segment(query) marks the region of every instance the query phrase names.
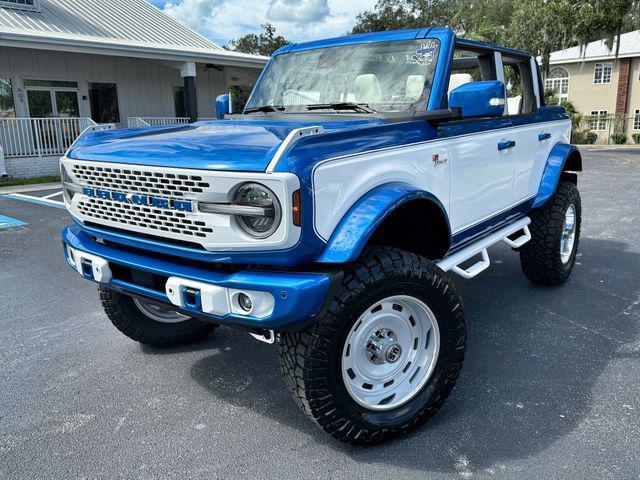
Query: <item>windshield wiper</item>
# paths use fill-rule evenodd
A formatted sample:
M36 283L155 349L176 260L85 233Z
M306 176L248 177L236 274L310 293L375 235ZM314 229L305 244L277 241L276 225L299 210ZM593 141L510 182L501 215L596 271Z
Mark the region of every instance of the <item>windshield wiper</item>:
M260 112L273 112L284 111L286 107L279 105L262 105L264 106L254 107L248 108L244 110L245 114L249 113Z
M310 104L305 107L309 110L313 110L332 109L337 111L344 110L350 110L362 113L376 113L376 111L368 106L369 105L363 103L345 102L338 102L336 103Z

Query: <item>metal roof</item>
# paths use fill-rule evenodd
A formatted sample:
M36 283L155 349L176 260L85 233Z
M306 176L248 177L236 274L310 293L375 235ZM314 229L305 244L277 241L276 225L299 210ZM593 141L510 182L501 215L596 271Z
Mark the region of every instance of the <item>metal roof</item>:
M19 46L99 53L179 60L221 62L227 58L232 65L261 66L268 60L263 57L226 50L171 18L145 0L42 0L41 12L30 11L0 6L0 45Z
M586 46L578 46L550 53L550 64L556 64L578 62L593 60L611 59L615 58L616 48L616 41L613 42L610 49L604 40L598 40L587 44ZM640 56L640 30L634 31L622 34L620 38L620 47L618 57L624 58Z

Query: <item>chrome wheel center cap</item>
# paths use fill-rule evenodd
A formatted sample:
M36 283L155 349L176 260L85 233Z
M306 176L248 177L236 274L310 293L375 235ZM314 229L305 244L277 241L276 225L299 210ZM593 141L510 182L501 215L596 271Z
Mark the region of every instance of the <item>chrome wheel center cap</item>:
M369 361L376 365L381 365L385 363L395 363L401 356L402 350L395 336L394 332L389 329L378 329L369 338L366 345L366 355Z

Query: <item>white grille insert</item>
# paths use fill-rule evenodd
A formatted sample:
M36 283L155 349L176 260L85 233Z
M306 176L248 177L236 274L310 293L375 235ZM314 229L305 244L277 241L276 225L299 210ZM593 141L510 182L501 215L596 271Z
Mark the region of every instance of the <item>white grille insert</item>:
M158 232L171 232L175 234L203 238L214 231L203 221L188 218L187 214L177 211L155 208L150 206L136 205L89 197L81 199L77 205L78 210L82 215L94 219L107 221L129 226L149 229Z
M142 167L127 168L81 164L72 164L72 173L82 183L96 188L153 195L159 196L184 198L203 193L204 189L210 188L210 183L204 181L201 176L185 174L169 173L146 170Z

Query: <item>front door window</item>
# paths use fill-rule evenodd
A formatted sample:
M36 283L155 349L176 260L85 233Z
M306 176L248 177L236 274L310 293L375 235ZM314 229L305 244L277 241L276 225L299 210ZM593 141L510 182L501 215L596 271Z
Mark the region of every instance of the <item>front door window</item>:
M54 115L53 103L51 97L51 92L47 90L27 90L27 97L30 116L34 118L44 118L53 117Z

